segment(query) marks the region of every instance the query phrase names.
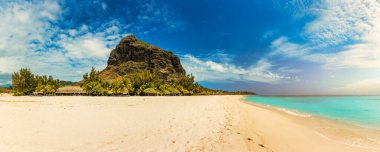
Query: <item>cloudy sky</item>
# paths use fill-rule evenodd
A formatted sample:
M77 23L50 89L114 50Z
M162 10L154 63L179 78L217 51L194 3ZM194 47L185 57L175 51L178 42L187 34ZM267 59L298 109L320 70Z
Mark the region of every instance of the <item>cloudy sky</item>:
M171 0L92 0L87 1L77 0L28 0L0 0L0 85L10 84L11 74L22 67L27 67L36 73L51 75L62 80L79 81L86 72L93 66L100 70L104 68L110 52L122 37L132 33L142 40L178 54L187 72L195 75L198 82L208 87L229 90L245 90L254 91L263 94L380 94L380 1L376 0L271 0L187 0L183 1Z

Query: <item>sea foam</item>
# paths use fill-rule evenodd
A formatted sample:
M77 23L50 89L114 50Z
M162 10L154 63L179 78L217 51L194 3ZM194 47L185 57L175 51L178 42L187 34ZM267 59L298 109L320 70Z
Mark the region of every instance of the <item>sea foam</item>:
M373 143L369 145L364 143L365 142L354 141L350 142L346 141L337 140L330 138L322 133L318 132L316 132L317 134L326 139L331 141L340 143L348 146L360 148L364 149L379 150L380 150L380 145L380 141L379 141L369 138L366 139L373 141L371 142L375 142L376 145L379 145L379 146L373 146L372 147Z
M283 108L275 108L286 113L290 115L301 117L308 118L308 117L312 117L312 115L299 112L295 110L291 110Z

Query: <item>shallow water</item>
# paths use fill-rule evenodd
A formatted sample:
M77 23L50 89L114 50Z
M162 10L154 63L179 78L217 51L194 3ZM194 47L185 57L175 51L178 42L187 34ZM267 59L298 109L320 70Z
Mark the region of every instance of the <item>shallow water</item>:
M313 116L318 116L362 126L380 129L380 96L311 96L303 97L305 96L296 97L292 96L292 97L286 96L288 97L280 96L282 97L274 96L248 96L247 99L248 101L261 104L279 107L285 112L289 114L296 115L304 117Z

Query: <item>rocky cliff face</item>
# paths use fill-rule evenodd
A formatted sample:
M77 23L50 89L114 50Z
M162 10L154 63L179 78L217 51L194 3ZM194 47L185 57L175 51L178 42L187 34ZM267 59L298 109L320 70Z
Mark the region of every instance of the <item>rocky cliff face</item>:
M148 70L152 72L157 69L160 77L165 80L169 80L174 79L177 74L185 74L185 71L181 64L179 57L171 52L162 49L152 45L146 43L139 40L133 35L130 35L123 38L116 47L111 53L107 63L107 67L100 73L101 77L107 80L113 80L121 77L122 76L128 75L136 72L140 72L144 70Z

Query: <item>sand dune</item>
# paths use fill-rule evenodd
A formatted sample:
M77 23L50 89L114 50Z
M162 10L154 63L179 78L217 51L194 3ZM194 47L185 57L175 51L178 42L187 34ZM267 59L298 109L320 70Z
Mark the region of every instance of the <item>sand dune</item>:
M0 97L0 152L67 152L114 152L137 151L280 151L288 152L321 151L377 151L368 149L357 148L331 141L319 135L311 128L283 113L242 102L243 96L194 96L190 97Z

